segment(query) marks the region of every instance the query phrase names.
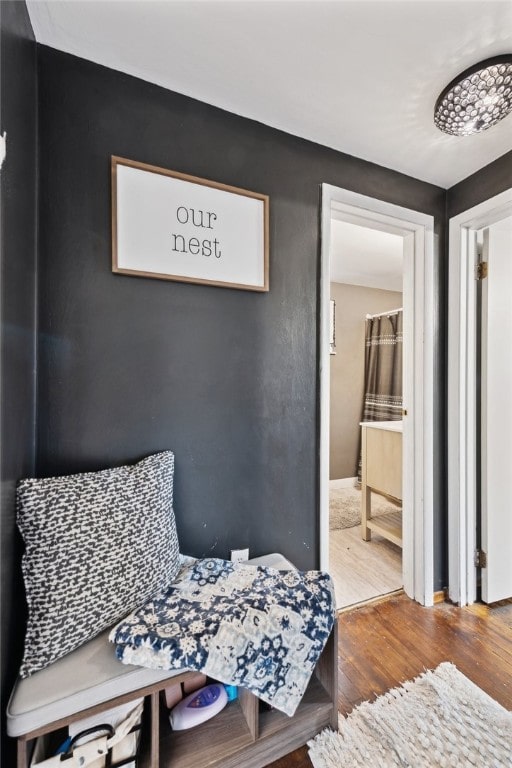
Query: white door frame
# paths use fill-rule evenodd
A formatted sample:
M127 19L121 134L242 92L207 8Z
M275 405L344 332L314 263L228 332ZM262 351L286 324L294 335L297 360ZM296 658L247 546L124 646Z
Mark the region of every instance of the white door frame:
M330 226L333 213L342 220L401 235L404 239L404 298L404 406L409 414L404 419L404 495L404 508L413 511L403 520L403 567L404 589L407 595L424 605L432 605L434 596L433 553L433 434L434 412L433 392L434 350L434 256L433 217L428 215L323 183L322 188L320 307L320 568L328 570L329 564L329 415L330 401L329 307L330 293Z
M512 214L512 187L449 220L449 296L448 341L448 518L449 598L461 606L473 603L476 599L477 586L474 559L476 544L476 452L477 444L476 403L477 381L476 356L476 284L474 271L476 232Z

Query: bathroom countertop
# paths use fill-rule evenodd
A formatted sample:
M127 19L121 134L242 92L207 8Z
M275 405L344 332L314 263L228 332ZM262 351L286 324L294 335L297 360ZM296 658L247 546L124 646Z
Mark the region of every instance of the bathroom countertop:
M364 427L368 427L390 431L402 432L402 420L397 420L395 421L391 421L373 422L369 421L360 423L360 426Z

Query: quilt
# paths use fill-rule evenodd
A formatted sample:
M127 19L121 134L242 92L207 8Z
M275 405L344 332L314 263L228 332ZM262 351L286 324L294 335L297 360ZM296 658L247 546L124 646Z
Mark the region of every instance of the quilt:
M110 633L110 640L116 644L116 655L122 662L156 669L200 671L222 683L246 688L268 704L292 717L303 695L316 663L328 639L335 617L334 589L330 575L320 571L279 571L269 567L248 565L215 558L197 560L184 566L171 586L118 623Z

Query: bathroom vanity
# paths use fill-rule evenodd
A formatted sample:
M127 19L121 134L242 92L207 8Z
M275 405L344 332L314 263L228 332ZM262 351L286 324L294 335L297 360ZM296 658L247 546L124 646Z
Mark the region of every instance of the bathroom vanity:
M372 491L385 495L400 503L402 499L402 421L389 421L387 422L361 422L362 436L362 499L362 539L369 541L373 532L377 533L401 547L402 547L402 509L372 517Z

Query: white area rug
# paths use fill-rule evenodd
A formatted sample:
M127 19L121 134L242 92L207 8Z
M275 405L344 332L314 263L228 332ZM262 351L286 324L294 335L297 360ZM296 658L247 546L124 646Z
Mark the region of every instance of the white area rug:
M347 718L339 717L339 733L326 729L309 743L309 755L315 768L404 768L512 768L512 715L462 674L451 663L443 663L435 671L429 671L370 702L359 705Z

